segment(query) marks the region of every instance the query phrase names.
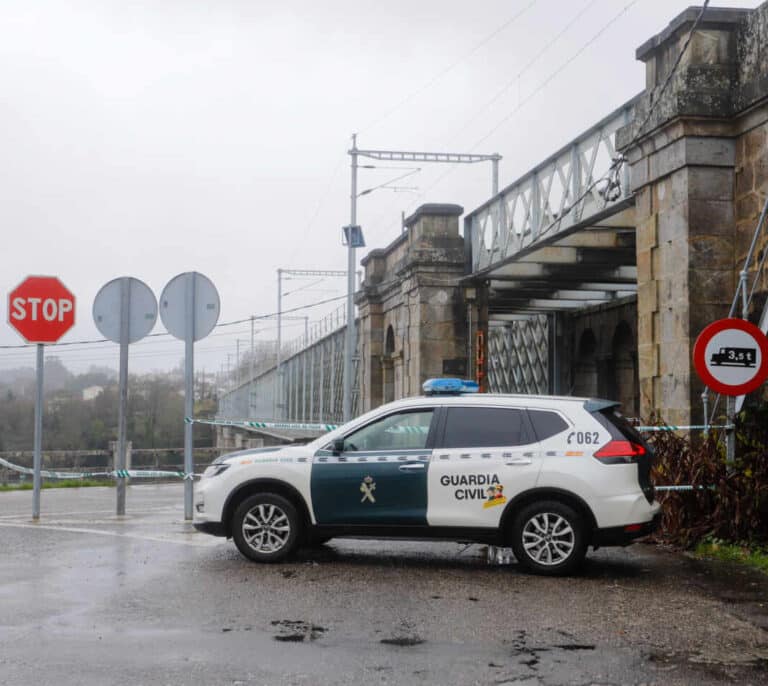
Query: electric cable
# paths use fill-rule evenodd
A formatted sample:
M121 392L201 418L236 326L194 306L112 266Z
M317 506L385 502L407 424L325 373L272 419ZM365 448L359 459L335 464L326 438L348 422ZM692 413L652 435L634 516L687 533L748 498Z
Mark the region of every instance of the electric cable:
M261 320L277 316L278 314L283 315L319 306L347 298L347 294L343 295L334 297L284 310L267 314L250 316L245 318L216 324L215 328L221 328L250 322L252 320ZM95 339L46 344L46 348L50 349L63 348L76 345L90 345L104 343L114 343L108 339L103 338L101 339ZM9 350L30 349L37 345L33 343L25 343L27 344L5 345L0 346L0 350ZM157 332L144 337L151 338L170 336L171 334L167 332Z
M422 93L430 88L464 61L468 59L495 37L513 24L536 4L537 0L530 0L530 2L519 10L500 26L478 42L466 53L444 68L420 87L405 96L377 120L363 129L358 133L365 133L378 126Z

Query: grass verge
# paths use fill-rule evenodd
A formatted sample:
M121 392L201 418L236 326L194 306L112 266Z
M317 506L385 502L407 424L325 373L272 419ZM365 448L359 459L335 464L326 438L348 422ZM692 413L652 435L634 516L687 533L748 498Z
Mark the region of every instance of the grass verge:
M759 570L768 575L768 549L763 547L729 543L715 539L709 539L699 543L694 550L694 554L699 557L713 558L726 561L739 563Z
M95 487L114 486L114 481L106 480L84 479L67 479L58 481L43 481L41 487L45 489ZM24 490L33 490L33 484L31 481L17 484L0 484L0 492Z

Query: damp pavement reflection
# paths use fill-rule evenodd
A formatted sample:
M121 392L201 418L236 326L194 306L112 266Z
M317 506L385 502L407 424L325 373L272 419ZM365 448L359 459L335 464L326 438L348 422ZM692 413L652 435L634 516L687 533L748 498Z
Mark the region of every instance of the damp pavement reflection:
M324 546L306 549L286 564L255 565L242 558L230 542L196 533L183 519L182 487L175 485L128 487L128 516L114 516L114 489L83 489L45 493L40 524L32 524L29 493L0 493L0 609L0 684L301 684L584 684L759 684L768 682L768 586L766 578L736 567L704 563L645 544L591 553L581 576L553 579L523 575L505 551L447 543L334 540Z

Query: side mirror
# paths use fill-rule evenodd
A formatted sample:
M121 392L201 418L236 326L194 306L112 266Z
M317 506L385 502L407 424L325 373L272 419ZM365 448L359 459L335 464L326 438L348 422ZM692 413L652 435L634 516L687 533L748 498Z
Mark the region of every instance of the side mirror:
M345 443L343 438L335 438L332 444L332 450L334 455L341 454L344 450L344 443Z

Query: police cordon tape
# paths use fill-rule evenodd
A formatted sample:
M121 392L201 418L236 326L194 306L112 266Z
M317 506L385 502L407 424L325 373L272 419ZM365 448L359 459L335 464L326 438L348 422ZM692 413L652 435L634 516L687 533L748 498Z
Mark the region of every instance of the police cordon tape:
M159 470L116 470L97 472L62 472L50 470L41 470L41 476L50 479L64 479L113 478L169 478L194 479L197 474L186 474L181 471ZM34 475L34 469L14 464L0 457L0 465L17 472L27 475Z
M734 425L683 425L679 426L671 425L651 425L647 426L634 426L633 428L638 431L650 432L661 431L677 431L700 430L706 431L711 430L725 430L734 428Z
M200 424L251 429L277 429L300 430L328 432L336 429L340 426L334 424L316 423L282 422L247 420L238 420L200 419L185 417L184 421L188 424Z

